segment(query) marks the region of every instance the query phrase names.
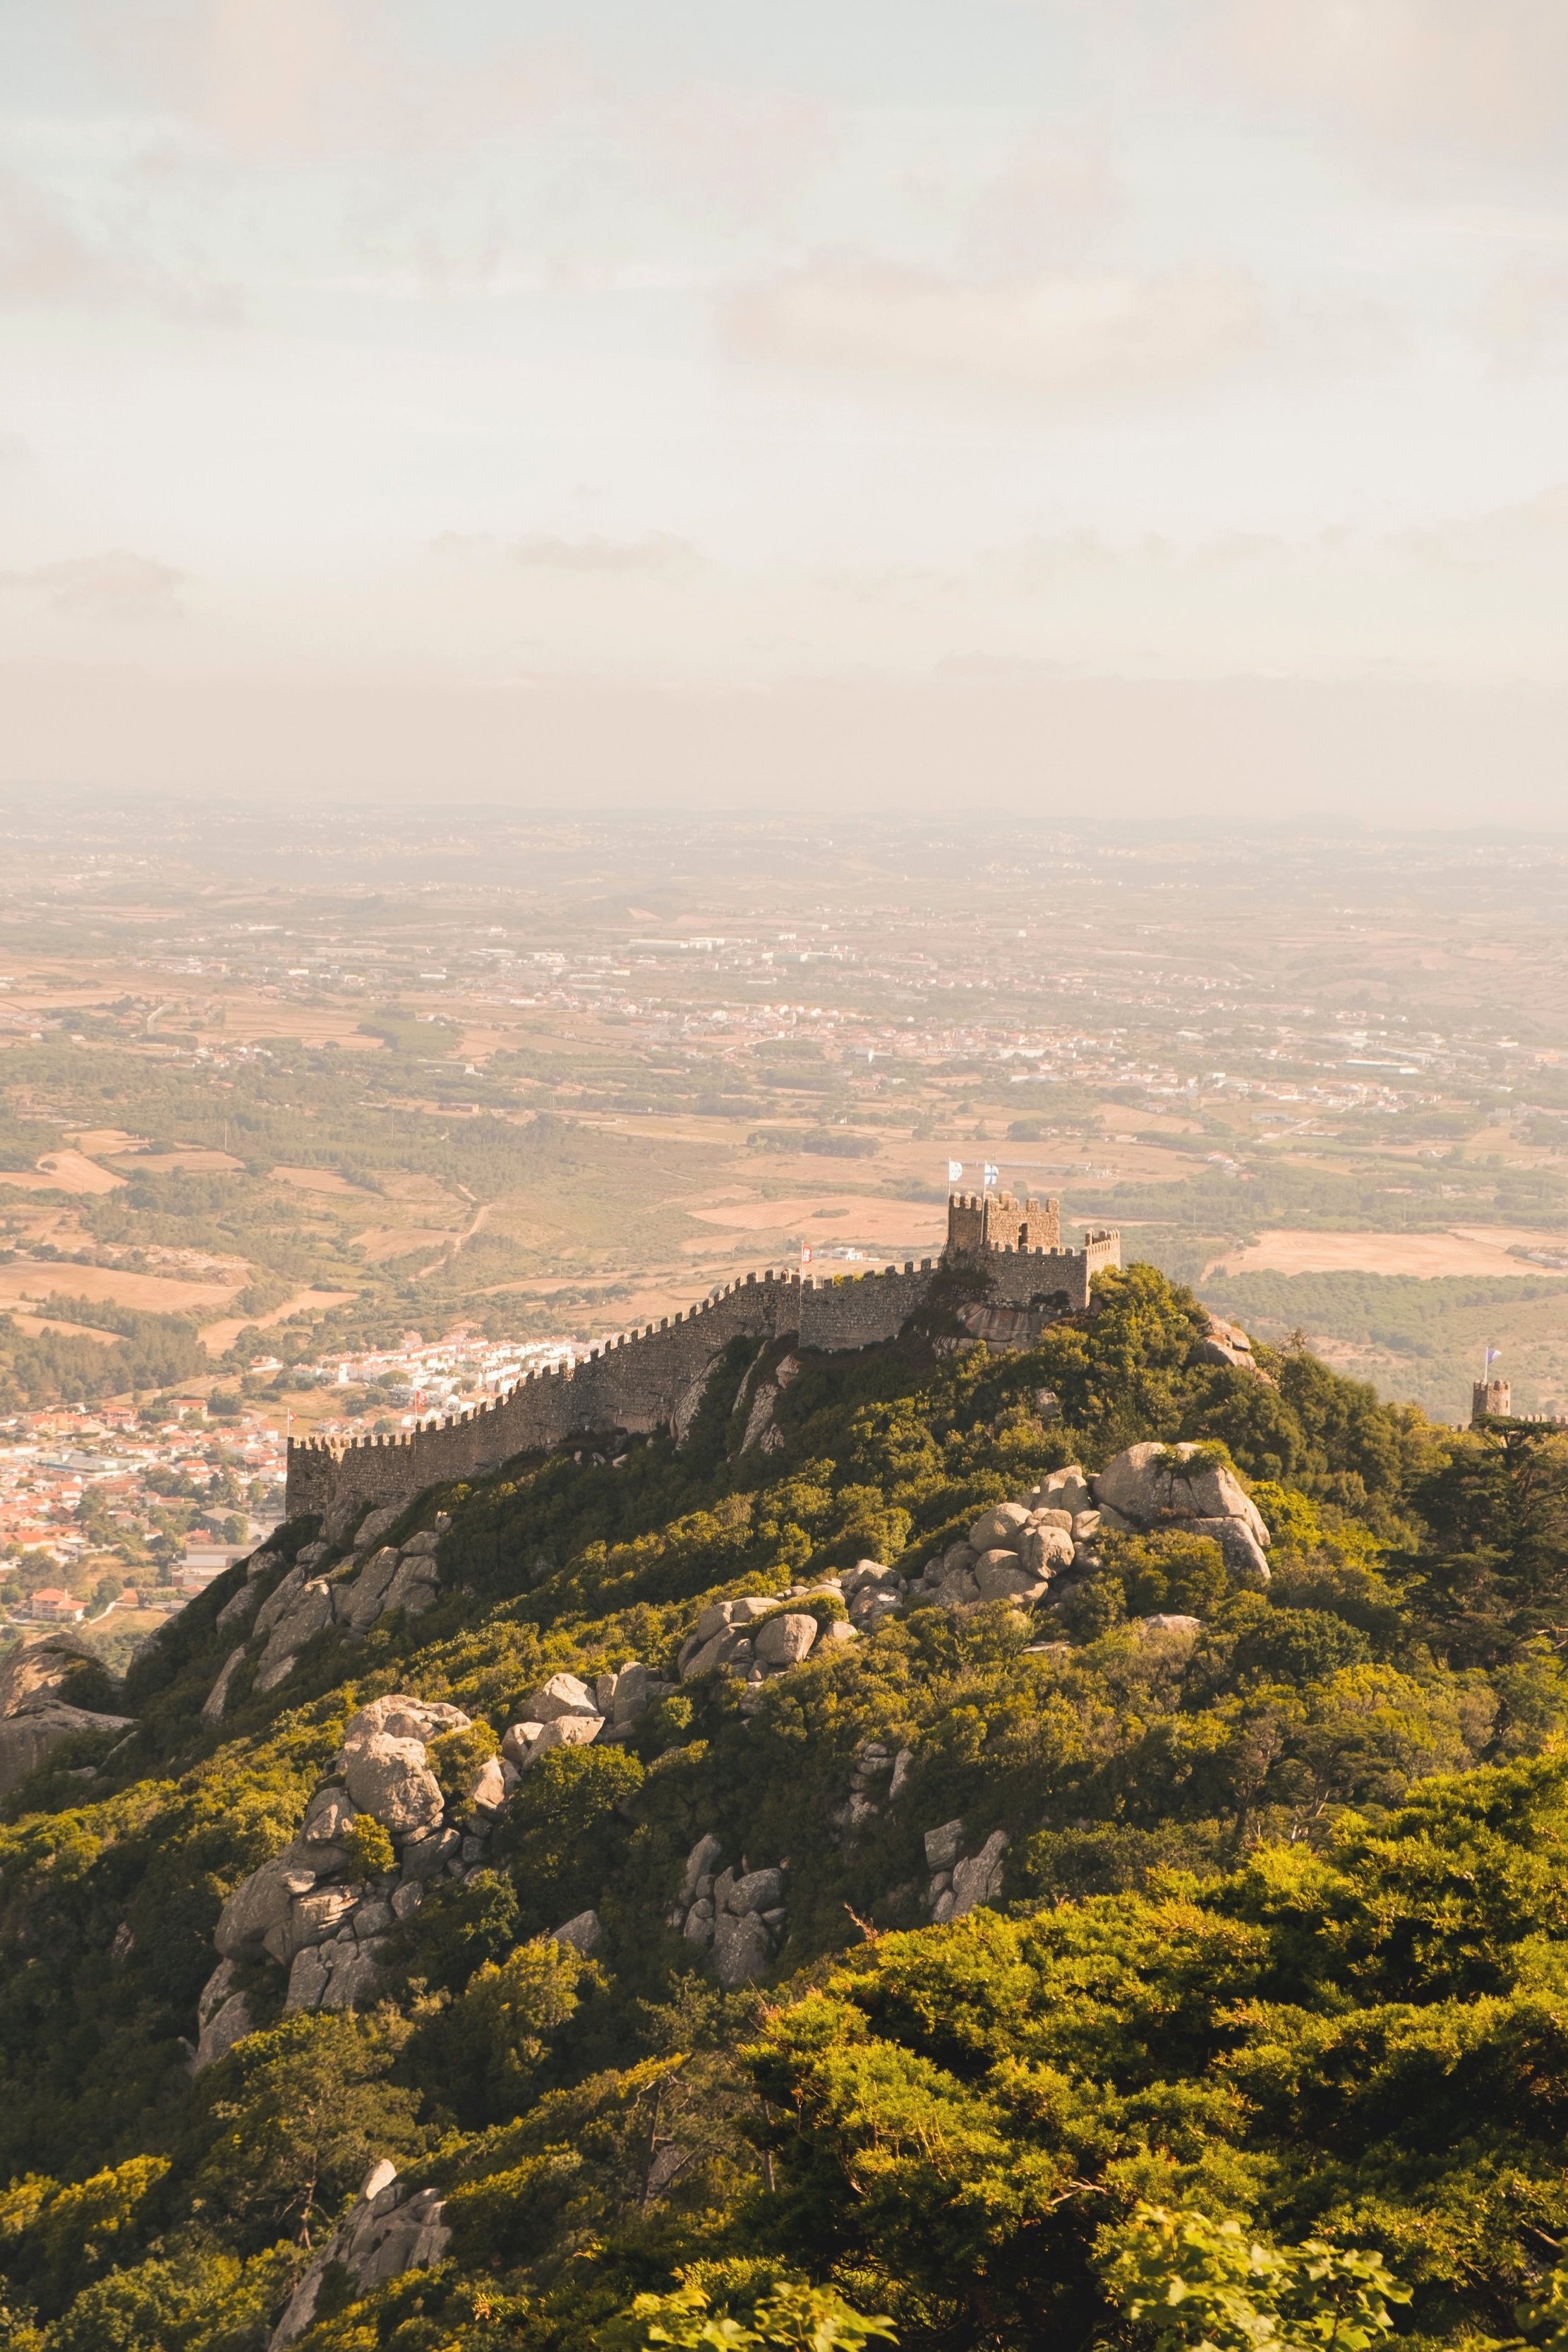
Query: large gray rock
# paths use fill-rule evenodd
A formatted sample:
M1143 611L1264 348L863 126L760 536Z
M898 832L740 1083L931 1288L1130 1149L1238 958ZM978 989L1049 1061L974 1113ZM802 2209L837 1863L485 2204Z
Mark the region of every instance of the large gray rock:
M382 1612L388 1591L400 1567L401 1556L396 1548L385 1547L372 1552L347 1591L347 1622L356 1632L364 1632Z
M779 1868L761 1868L748 1873L733 1882L727 1892L727 1909L737 1916L752 1912L762 1913L774 1909L784 1901L784 1874Z
M358 1890L343 1885L317 1885L310 1893L296 1897L291 1905L286 1927L287 1947L273 1955L285 1963L291 1961L297 1952L308 1947L322 1944L337 1935L350 1919L361 1899Z
M28 1704L22 1712L0 1722L0 1794L14 1789L65 1741L85 1733L127 1731L135 1728L133 1718L102 1715L60 1703Z
M444 1800L438 1780L429 1769L421 1740L395 1738L385 1732L374 1732L349 1747L347 1778L350 1797L359 1811L370 1812L395 1837L435 1828L442 1819Z
M1052 1473L1030 1492L1030 1507L1058 1507L1073 1514L1089 1507L1092 1499L1089 1480L1080 1465L1072 1465Z
M1241 1582L1253 1587L1270 1582L1271 1573L1266 1557L1259 1545L1251 1526L1243 1517L1197 1518L1183 1523L1184 1531L1210 1538L1218 1543L1228 1569Z
M561 1716L544 1725L538 1738L529 1748L522 1769L527 1769L538 1761L540 1757L555 1748L592 1744L603 1727L603 1718L596 1715L581 1716L576 1714Z
M333 1622L333 1589L323 1580L313 1580L303 1583L272 1625L257 1679L267 1675L273 1664L284 1655L298 1655L307 1643Z
M559 1673L528 1696L520 1705L522 1717L547 1725L566 1716L592 1717L601 1714L594 1695L580 1678L568 1673Z
M727 1990L745 1982L758 1981L767 1973L770 1954L767 1926L755 1911L738 1915L727 1911L716 1913L712 1948L716 1972Z
M1022 1531L1019 1542L1019 1558L1025 1570L1034 1577L1047 1577L1071 1564L1074 1554L1074 1541L1070 1524L1067 1529L1051 1525L1030 1526Z
M969 1555L971 1564L961 1566L944 1566L935 1589L934 1597L943 1607L955 1608L971 1604L979 1599L979 1592L973 1564L973 1555Z
M614 1673L599 1677L594 1687L597 1710L606 1717L617 1729L635 1723L643 1715L654 1698L664 1694L673 1686L653 1675L643 1662L632 1659Z
M688 1902L695 1894L700 1879L716 1872L723 1858L723 1843L711 1832L703 1836L693 1848L687 1858L683 1880L682 1895Z
M326 1944L301 1948L292 1960L285 2005L286 2011L348 2009L373 2001L380 1988L379 1939L357 1940L349 1930Z
M771 1429L779 1391L774 1383L765 1381L759 1385L751 1403L741 1444L742 1452L760 1443Z
M289 1915L295 1897L309 1893L317 1884L318 1872L304 1844L297 1842L260 1866L235 1888L224 1906L213 1939L219 1955L230 1958L267 1949L280 1959L287 1942Z
M538 1721L524 1721L509 1725L503 1735L501 1751L504 1759L521 1769L527 1763L544 1728Z
M269 1636L273 1629L289 1608L308 1578L309 1571L302 1558L292 1566L267 1597L258 1607L253 1629L256 1637Z
M255 2022L244 1991L231 1994L201 2027L195 2050L190 2063L190 2073L198 2074L225 2056L238 2042L255 2030Z
M1039 1600L1047 1589L1046 1580L1031 1573L1017 1554L998 1549L984 1554L975 1569L975 1580L981 1600Z
M1150 1443L1133 1446L1115 1457L1094 1479L1094 1500L1102 1511L1108 1507L1142 1528L1197 1519L1227 1517L1239 1519L1249 1528L1260 1551L1268 1549L1271 1538L1261 1515L1228 1468L1196 1459L1198 1448L1189 1442L1171 1448Z
M747 1628L749 1620L723 1627L689 1656L683 1650L680 1672L683 1682L693 1680L708 1672L722 1668L749 1670L756 1655L754 1639Z
M490 1757L473 1776L465 1792L465 1801L468 1810L493 1814L504 1805L517 1776L517 1768L498 1757Z
M769 1620L759 1627L755 1637L755 1654L758 1662L766 1666L784 1669L800 1663L809 1654L818 1637L818 1620L811 1614L793 1612Z
M329 1978L319 2005L329 2010L356 2008L374 2001L382 1987L381 1938L356 1939L351 1948L340 1940L326 1948L333 1956Z
M433 1606L439 1596L434 1559L422 1554L404 1555L387 1589L382 1606L385 1613L401 1608L406 1614L420 1615Z
M552 1932L551 1940L572 1948L584 1957L592 1957L601 1948L604 1941L604 1931L596 1912L591 1909L575 1916Z
M409 2191L397 2181L393 2168L385 2160L371 2172L352 2211L321 2248L296 2286L268 2343L268 2352L283 2352L313 2325L320 2289L330 2267L340 2263L361 2295L411 2269L431 2266L442 2261L452 2233L443 2221L443 2201L435 2189Z
M927 1868L935 1873L950 1872L961 1851L966 1826L962 1817L956 1818L925 1833L924 1845Z
M67 1683L87 1661L101 1663L85 1639L68 1631L50 1632L26 1632L0 1665L0 1717L7 1718L31 1706L40 1706L55 1701Z
M411 1838L402 1845L401 1862L405 1879L417 1882L434 1879L458 1853L461 1845L461 1835L455 1829L434 1830Z
M994 1831L977 1855L956 1861L952 1867L952 1897L951 1917L960 1917L978 1906L993 1901L1000 1892L1004 1855L1009 1842L1006 1831Z
M356 1811L343 1787L330 1784L317 1790L307 1806L302 1839L308 1847L340 1845L357 1818Z
M980 1517L969 1528L967 1538L968 1545L977 1556L997 1546L1010 1546L1030 1517L1030 1507L1018 1503L1006 1503L996 1507Z
M404 1506L395 1503L371 1508L360 1522L354 1532L353 1542L355 1553L362 1557L380 1545L383 1537L402 1514Z
M1192 1365L1209 1363L1243 1370L1261 1380L1265 1377L1254 1356L1250 1338L1241 1328L1222 1318L1211 1316L1207 1333L1195 1343L1188 1355L1187 1362Z
M238 1962L224 1957L207 1979L197 2000L197 2021L199 2028L204 2026L236 1990L240 1970Z
M255 1584L247 1581L217 1612L214 1624L219 1631L233 1632L247 1624L259 1601L259 1588Z
M670 1426L676 1446L682 1445L700 1409L718 1360L717 1354L698 1370L685 1387L672 1413Z
M246 1652L243 1643L228 1654L201 1709L201 1719L210 1724L221 1721L225 1711L230 1685Z
M459 1708L447 1703L424 1701L402 1693L388 1695L368 1704L351 1718L344 1736L345 1752L358 1738L375 1733L427 1742L444 1733L471 1727L471 1718Z

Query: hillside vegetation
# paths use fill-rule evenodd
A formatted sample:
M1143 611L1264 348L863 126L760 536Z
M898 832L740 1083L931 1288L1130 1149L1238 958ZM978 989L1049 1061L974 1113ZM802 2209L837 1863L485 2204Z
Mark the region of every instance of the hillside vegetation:
M1094 1310L1020 1353L943 1353L939 1328L851 1358L807 1359L779 1399L772 1451L746 1448L747 1345L727 1356L687 1435L556 1454L413 1503L389 1540L441 1524L434 1605L317 1632L273 1690L246 1664L221 1722L201 1712L231 1651L243 1563L183 1612L132 1664L116 1706L139 1729L68 1741L9 1801L0 1840L1 2344L16 2352L240 2352L261 2346L382 2158L409 2212L440 2217L434 2261L376 2278L333 2260L298 2343L311 2352L563 2352L655 2343L861 2345L879 2319L908 2347L1366 2343L1391 2326L1422 2345L1550 2337L1568 2189L1562 2151L1568 2101L1568 1439L1441 1430L1297 1351L1259 1353L1270 1378L1189 1360L1207 1318L1191 1296L1138 1265L1101 1278ZM284 1971L257 1957L234 1964L255 2030L196 2074L189 2065L225 1898L298 1834L356 1711L395 1693L468 1717L428 1752L453 1802L549 1676L594 1677L636 1658L665 1685L620 1738L538 1753L467 1859L388 1929L380 1982L350 2009L284 2011ZM1274 1533L1266 1589L1228 1571L1218 1544L1176 1531L1107 1537L1097 1570L1037 1607L904 1605L756 1686L716 1670L680 1683L676 1661L705 1605L746 1594L768 1601L864 1559L921 1567L995 1504L1149 1438L1228 1454ZM738 1874L780 1874L767 1976L726 1990L681 1920L700 1841ZM1006 1854L988 1902L932 1927L931 1830ZM392 1848L363 1813L352 1868L379 1885ZM320 1535L297 1522L271 1548L275 1579ZM598 1936L552 1939L591 1910Z

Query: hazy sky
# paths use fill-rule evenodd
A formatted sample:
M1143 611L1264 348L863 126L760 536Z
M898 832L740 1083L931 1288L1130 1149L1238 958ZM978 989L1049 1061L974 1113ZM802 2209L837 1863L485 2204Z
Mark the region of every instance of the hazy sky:
M1568 727L1568 10L1562 0L4 0L0 45L0 779L614 792L956 793L1025 803L1356 805L1558 809Z

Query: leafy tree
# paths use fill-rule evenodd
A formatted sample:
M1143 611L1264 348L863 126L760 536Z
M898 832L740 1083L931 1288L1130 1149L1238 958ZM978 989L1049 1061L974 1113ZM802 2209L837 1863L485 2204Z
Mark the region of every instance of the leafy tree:
M248 2037L203 2080L206 2146L194 2177L202 2204L226 2218L243 2248L259 2250L286 2230L308 2245L382 2156L407 2157L421 2146L417 2095L387 2081L409 2029L395 2021L367 2021L349 2012L291 2015L272 2030Z
M1126 2222L1103 2232L1098 2249L1100 2271L1110 2294L1130 2321L1151 2335L1159 2352L1364 2352L1395 2330L1389 2304L1409 2304L1411 2291L1393 2279L1380 2253L1338 2249L1317 2239L1283 2249L1254 2235L1240 2216L1223 2219L1144 2203Z
M572 1948L549 1938L537 1938L517 1947L500 1962L486 1961L474 1973L462 1995L441 2022L440 2051L446 2090L465 2117L485 2121L508 2118L519 2112L540 2077L555 2036L578 2012L580 1982L599 1972Z
M798 2283L783 2283L756 2304L748 2322L716 2309L708 2287L693 2278L667 2295L643 2294L632 2304L627 2332L606 2331L607 2339L653 2347L691 2347L691 2352L759 2352L759 2347L790 2347L790 2352L860 2352L873 2338L896 2341L895 2332L885 2317L862 2316L834 2292Z

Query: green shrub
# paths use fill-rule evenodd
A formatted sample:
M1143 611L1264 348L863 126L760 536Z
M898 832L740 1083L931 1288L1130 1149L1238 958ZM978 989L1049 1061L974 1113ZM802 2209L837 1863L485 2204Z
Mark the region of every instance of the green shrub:
M349 1855L353 1874L367 1881L395 1870L397 1860L396 1850L388 1831L373 1815L362 1812L356 1815L344 1835L343 1844Z

